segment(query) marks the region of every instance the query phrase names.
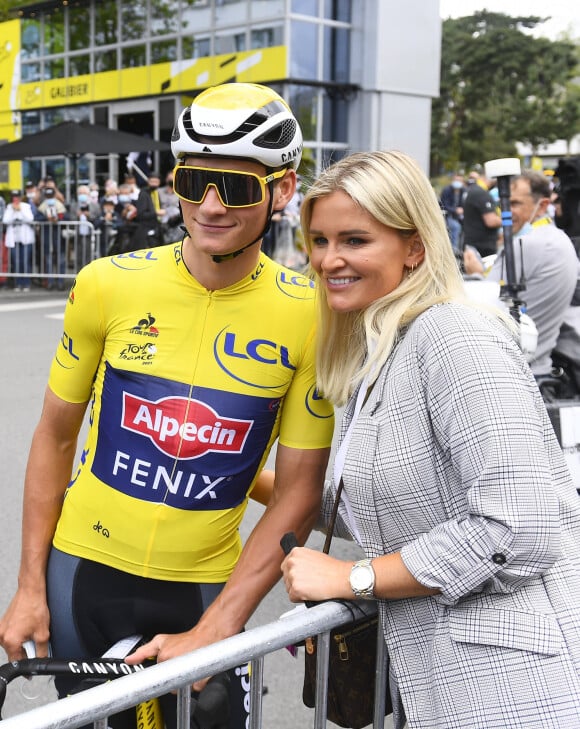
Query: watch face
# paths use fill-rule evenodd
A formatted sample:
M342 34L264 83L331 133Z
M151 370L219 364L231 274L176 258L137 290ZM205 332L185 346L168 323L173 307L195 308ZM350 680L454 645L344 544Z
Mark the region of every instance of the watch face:
M373 573L372 568L365 566L356 566L358 567L351 572L351 585L353 590L362 591L371 587L373 583Z

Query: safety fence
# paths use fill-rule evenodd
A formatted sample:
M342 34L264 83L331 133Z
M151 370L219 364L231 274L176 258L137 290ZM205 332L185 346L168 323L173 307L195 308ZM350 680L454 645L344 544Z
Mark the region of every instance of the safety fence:
M2 729L74 729L93 722L94 729L107 729L107 717L158 696L177 690L178 710L178 729L189 729L190 685L196 681L251 661L250 710L248 729L262 729L263 660L265 655L288 646L297 644L311 636L318 635L317 650L317 687L312 728L319 729L325 728L327 711L326 692L331 629L349 623L354 615L376 614L376 604L371 601L345 603L329 601L307 609L295 609L277 621L253 628L227 639L66 698L4 720ZM384 728L385 688L387 682L387 665L385 644L379 627L377 636L376 695L373 729Z
M59 221L45 221L0 223L0 282L18 289L28 289L35 286L51 289L68 287L80 269L90 261L108 254L121 251L122 246L126 247L136 226L129 223L119 229L107 222L99 227L88 221Z

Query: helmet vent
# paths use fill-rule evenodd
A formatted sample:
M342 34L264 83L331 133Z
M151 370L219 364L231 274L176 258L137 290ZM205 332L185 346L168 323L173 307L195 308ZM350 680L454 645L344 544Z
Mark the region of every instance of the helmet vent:
M273 149L282 149L288 147L296 137L296 122L293 120L284 120L283 122L267 132L267 133L255 139L254 144L259 147Z

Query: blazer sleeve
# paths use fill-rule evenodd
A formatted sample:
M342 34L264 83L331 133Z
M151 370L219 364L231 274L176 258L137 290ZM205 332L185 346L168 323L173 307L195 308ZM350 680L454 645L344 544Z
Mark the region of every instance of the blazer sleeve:
M548 569L561 555L560 514L556 481L567 477L553 463L555 449L550 446L550 430L544 406L532 376L516 345L490 325L483 327L477 324L475 315L455 318L446 311L446 317L431 317L422 327L416 350L417 384L420 399L430 422L434 440L433 451L442 465L437 488L446 500L446 519L402 548L401 554L405 564L418 581L442 592L438 599L451 605L469 593L483 591L510 592Z

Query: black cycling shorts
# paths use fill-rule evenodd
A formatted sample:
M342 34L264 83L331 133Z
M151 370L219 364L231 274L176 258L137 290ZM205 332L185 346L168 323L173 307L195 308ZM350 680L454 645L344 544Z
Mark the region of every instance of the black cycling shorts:
M158 633L177 633L189 630L198 622L202 614L223 588L223 584L207 584L174 582L140 577L94 562L69 555L53 548L50 555L47 573L48 604L51 618L50 639L53 656L61 658L98 658L118 641L131 635L140 634L146 642ZM248 664L229 671L229 729L246 729L249 712L249 692L250 686ZM132 709L110 718L109 723L113 729L136 729L135 711ZM175 728L175 694L161 697L166 729ZM74 678L58 677L54 681L60 698L78 690L78 682ZM221 728L224 724L198 724L194 721L191 725L203 729Z

